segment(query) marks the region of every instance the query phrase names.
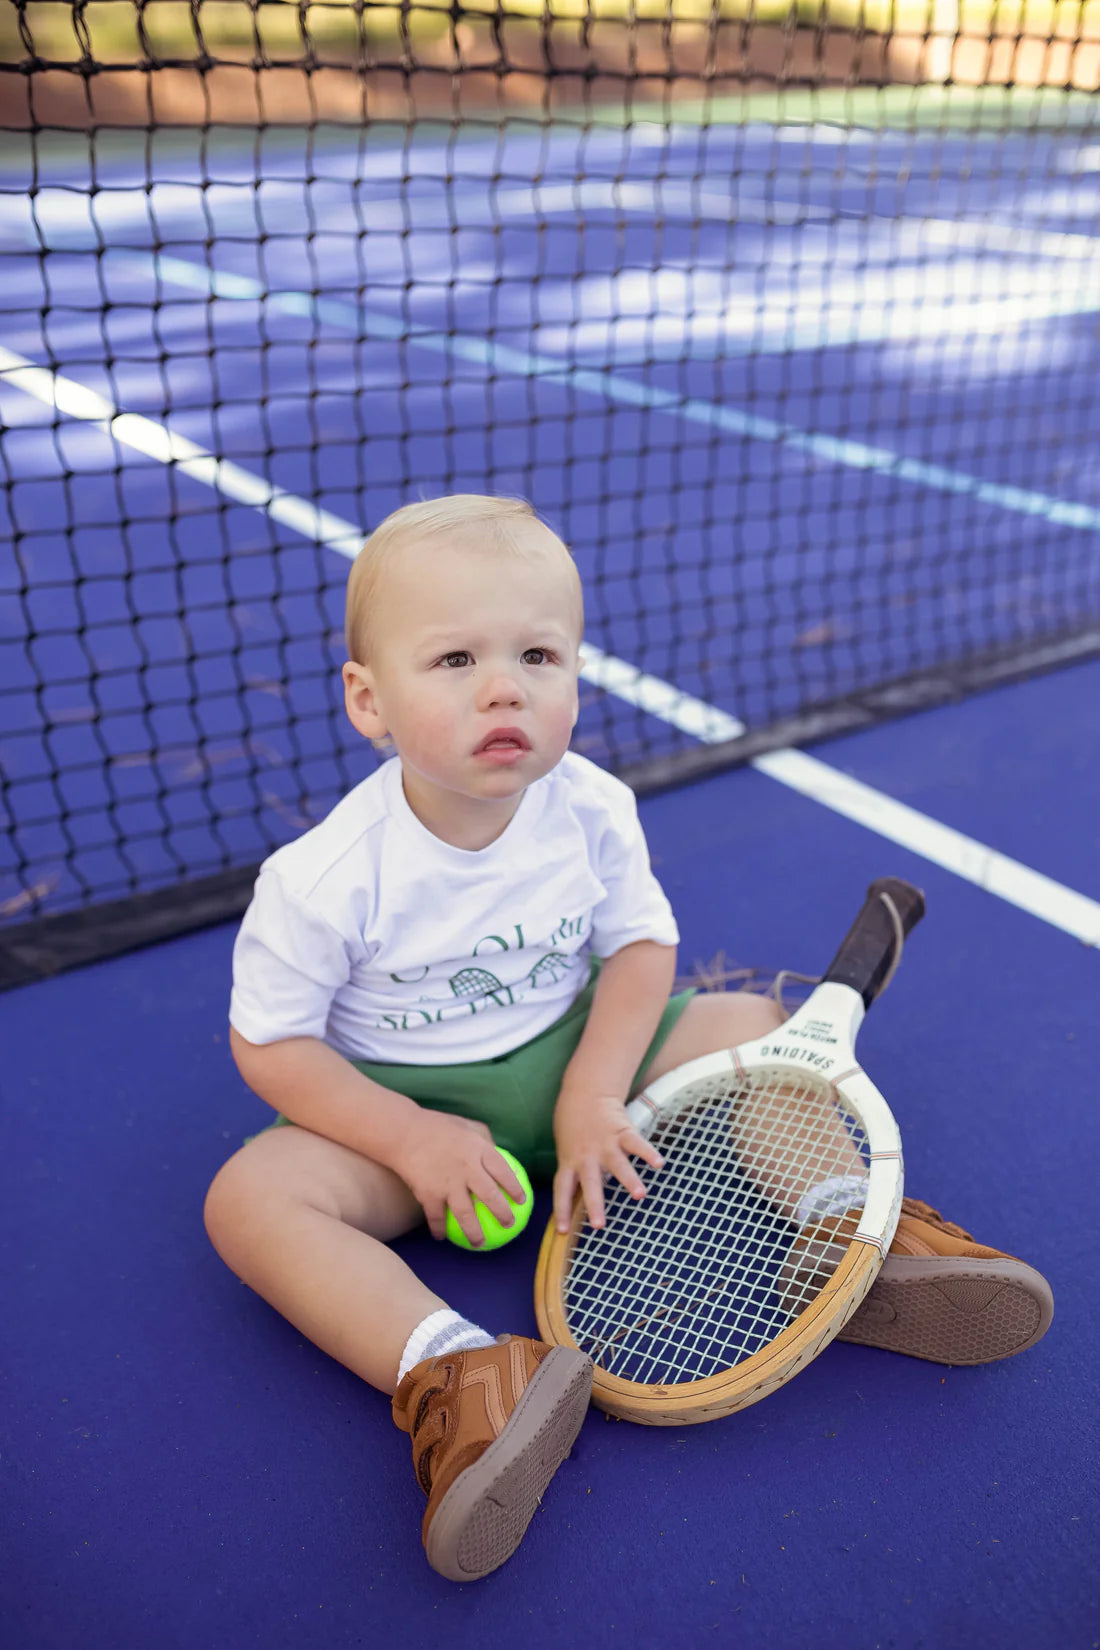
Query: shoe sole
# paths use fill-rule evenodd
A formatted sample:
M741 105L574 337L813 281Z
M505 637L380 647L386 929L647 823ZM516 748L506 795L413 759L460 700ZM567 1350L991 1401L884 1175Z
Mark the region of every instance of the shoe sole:
M588 1410L593 1374L592 1362L583 1354L570 1348L556 1347L541 1361L502 1433L447 1491L432 1519L424 1541L428 1561L437 1572L456 1582L482 1578L508 1559L519 1544L551 1478L570 1451Z
M1053 1296L1045 1279L1026 1263L1010 1260L1000 1262L888 1256L868 1297L837 1338L843 1341L873 1346L945 1364L973 1365L1010 1357L1030 1348L1044 1335L1053 1317Z

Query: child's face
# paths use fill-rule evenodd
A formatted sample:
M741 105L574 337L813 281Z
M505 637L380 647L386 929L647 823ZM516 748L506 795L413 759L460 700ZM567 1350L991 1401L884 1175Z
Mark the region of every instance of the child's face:
M541 525L531 524L532 547L547 551L531 558L489 553L466 545L409 546L388 565L371 622L376 641L370 664L344 666L347 711L357 729L373 739L389 733L400 754L409 801L429 824L449 807L469 816L471 803L505 804L554 767L567 749L578 712L578 631L572 570L553 554L553 540ZM509 730L504 740L489 742L499 730Z

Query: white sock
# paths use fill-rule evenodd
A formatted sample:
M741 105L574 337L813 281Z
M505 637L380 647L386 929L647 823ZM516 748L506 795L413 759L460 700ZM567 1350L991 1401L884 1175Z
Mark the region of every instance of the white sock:
M454 1351L495 1345L494 1338L479 1327L452 1310L444 1308L432 1313L419 1323L410 1336L403 1352L397 1378L399 1384L407 1372L419 1362Z
M803 1194L795 1210L794 1219L801 1226L817 1223L835 1214L841 1214L857 1204L862 1204L867 1181L866 1175L851 1174L844 1176L832 1176Z

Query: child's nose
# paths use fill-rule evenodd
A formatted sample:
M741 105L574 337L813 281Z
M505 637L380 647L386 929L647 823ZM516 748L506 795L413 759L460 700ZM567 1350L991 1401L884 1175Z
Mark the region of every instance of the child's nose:
M499 671L486 681L484 689L485 703L488 708L500 705L521 703L523 695L521 684L515 675L507 671Z

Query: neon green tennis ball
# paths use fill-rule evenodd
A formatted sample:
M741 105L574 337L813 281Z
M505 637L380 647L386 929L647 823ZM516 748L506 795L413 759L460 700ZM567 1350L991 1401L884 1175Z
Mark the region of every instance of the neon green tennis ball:
M484 1236L483 1243L476 1246L470 1243L458 1223L452 1210L447 1208L446 1233L449 1240L463 1249L482 1252L498 1249L522 1233L528 1223L533 1207L533 1193L529 1178L522 1164L508 1151L497 1148L520 1182L524 1195L523 1202L517 1202L504 1194L515 1216L513 1225L506 1226L478 1199L474 1199L474 1209Z

